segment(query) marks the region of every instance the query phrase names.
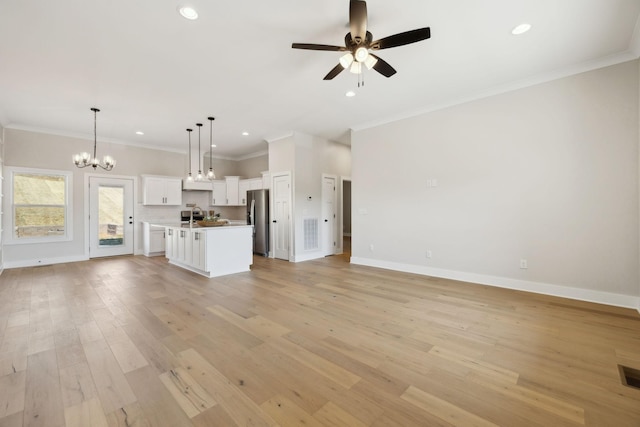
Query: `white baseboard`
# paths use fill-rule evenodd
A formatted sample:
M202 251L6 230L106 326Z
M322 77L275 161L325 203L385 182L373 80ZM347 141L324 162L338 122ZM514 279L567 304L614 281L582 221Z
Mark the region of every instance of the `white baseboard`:
M9 261L5 261L4 265L5 269L21 268L26 267L31 267L57 264L75 262L85 261L89 260L89 256L82 255L80 256L75 256L52 258L40 259L22 260L14 262Z
M350 262L354 264L398 271L434 277L461 281L484 285L555 296L609 305L637 309L640 314L640 297L593 290L583 289L537 282L526 281L496 276L492 276L470 273L386 261L355 257L351 257Z

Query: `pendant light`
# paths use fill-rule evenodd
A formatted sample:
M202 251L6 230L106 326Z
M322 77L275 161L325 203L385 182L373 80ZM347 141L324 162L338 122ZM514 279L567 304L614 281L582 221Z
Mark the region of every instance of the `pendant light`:
M76 167L81 168L91 166L95 170L98 166L106 171L110 171L116 166L116 162L110 155L105 155L101 163L98 159L96 154L97 146L97 114L100 110L94 107L90 110L94 112L94 140L93 157L91 157L89 153L83 152L79 154L75 154L72 158Z
M186 129L188 133L189 149L188 153L189 155L189 170L187 178L187 182L193 182L193 179L191 169L191 135L192 129Z
M202 163L201 158L201 131L202 123L196 123L196 126L198 126L198 154L199 168L198 173L196 179L198 181L202 181L203 179L201 163Z
M212 129L213 121L216 119L213 117L207 117L210 122L210 137L209 158L209 170L207 174L207 179L211 181L216 179L215 173L213 169L212 158L212 152L213 148L212 139Z

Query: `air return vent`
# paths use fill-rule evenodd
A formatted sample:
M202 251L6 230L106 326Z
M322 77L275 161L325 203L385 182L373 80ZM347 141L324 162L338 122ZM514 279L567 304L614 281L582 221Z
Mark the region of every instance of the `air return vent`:
M304 234L304 251L318 250L318 218L307 218L303 220Z
M618 365L622 382L625 385L636 389L640 389L640 370L635 369L620 365Z

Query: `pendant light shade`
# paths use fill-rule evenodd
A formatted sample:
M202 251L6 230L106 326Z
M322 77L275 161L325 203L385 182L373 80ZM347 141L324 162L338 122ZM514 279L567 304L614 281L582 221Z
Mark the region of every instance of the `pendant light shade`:
M213 121L216 119L213 117L207 117L210 122L210 136L209 157L209 170L207 174L207 179L211 181L216 179L215 173L213 169L212 156L213 145L212 140L212 129Z
M201 152L201 131L202 123L195 123L198 128L198 166L199 168L198 173L196 179L198 181L202 181L203 179L202 170L201 163L202 165Z
M76 167L81 168L90 166L96 169L99 167L107 171L111 171L116 165L116 161L111 156L107 155L104 156L102 162L99 161L96 154L97 150L97 112L101 111L95 107L90 110L94 112L94 137L93 158L88 152L83 152L79 154L75 154L72 159Z
M188 133L189 149L188 147L189 161L189 171L187 177L187 182L193 182L193 178L191 168L191 135L192 129L186 129Z

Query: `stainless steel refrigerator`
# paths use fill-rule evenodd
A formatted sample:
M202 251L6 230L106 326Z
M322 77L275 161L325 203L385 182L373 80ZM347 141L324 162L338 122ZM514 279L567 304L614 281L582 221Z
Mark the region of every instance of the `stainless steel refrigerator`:
M262 190L251 190L247 191L247 224L253 225L253 253L268 256L269 252L269 190L264 189Z

